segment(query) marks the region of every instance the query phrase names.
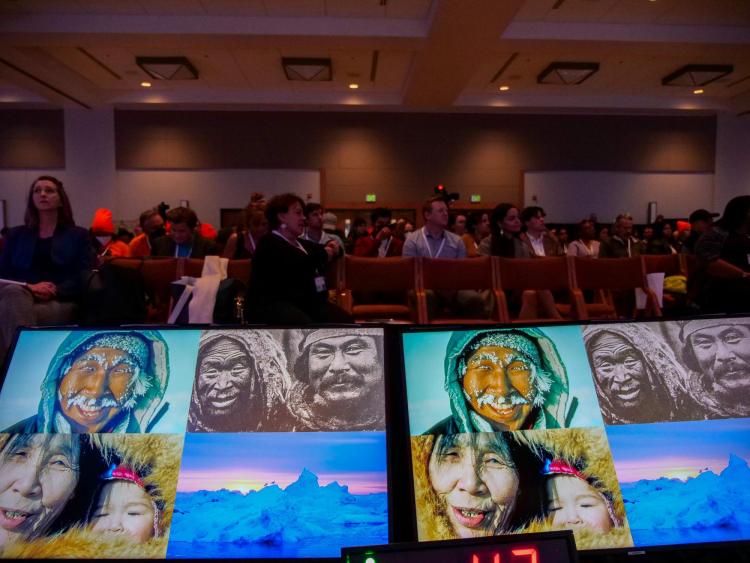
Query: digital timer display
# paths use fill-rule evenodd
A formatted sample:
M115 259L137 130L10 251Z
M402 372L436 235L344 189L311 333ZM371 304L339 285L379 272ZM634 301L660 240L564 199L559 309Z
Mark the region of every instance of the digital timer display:
M369 547L347 548L342 549L342 563L398 563L408 561L412 563L432 562L439 561L449 563L570 563L578 561L572 532L566 531L537 534L526 534L522 536L498 536L468 540L455 540L388 545Z

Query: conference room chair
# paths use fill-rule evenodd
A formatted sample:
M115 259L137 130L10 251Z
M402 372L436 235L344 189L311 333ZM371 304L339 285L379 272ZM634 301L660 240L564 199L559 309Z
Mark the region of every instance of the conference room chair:
M421 285L418 302L423 309L422 315L428 323L452 324L469 323L475 324L484 323L495 323L503 321L501 310L503 297L502 292L498 290L495 276L496 274L491 257L484 256L458 261L452 259L430 258L421 258ZM491 306L491 313L486 318L446 316L437 310L432 311L433 307L428 307L428 297L424 290L430 290L436 292L454 292L464 290L480 290L482 296Z
M167 321L171 299L170 284L177 278L178 266L178 259L171 257L149 257L145 258L115 258L110 261L113 265L138 271L143 280L147 295L148 308L147 317L150 322L163 323Z
M409 307L409 299L417 299L417 261L411 257L369 258L346 255L343 259L343 270L339 276L338 297L338 304L352 315L358 321L371 321L424 322L423 312L419 306Z
M641 257L619 258L604 258L596 259L573 257L572 284L575 297L578 300L581 320L594 319L616 319L620 317L633 318L638 316L653 317L661 317L662 313L655 294L646 284L645 264ZM646 298L645 308L640 315L636 308L635 293L636 288L644 291ZM593 294L593 300L587 301L583 297L587 292Z
M502 315L505 322L546 322L581 318L580 301L576 302L576 293L572 290L570 261L565 257L530 258L496 258L497 278L501 292ZM508 306L508 296L520 295L521 305L518 315L514 317L510 314Z

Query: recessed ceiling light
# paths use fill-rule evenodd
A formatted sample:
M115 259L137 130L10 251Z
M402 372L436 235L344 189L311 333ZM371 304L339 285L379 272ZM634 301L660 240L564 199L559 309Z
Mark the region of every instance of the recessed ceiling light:
M181 56L175 57L136 57L136 64L153 79L158 80L198 80L198 72L188 59Z
M149 88L152 86L151 82L143 81L140 85L145 88Z
M507 91L511 88L510 87L506 85L503 85L499 87L500 92L501 91Z
M695 89L694 91L693 89L693 94L699 95L697 94L703 94L704 92L704 90L702 89Z
M360 86L356 83L351 83L347 86L351 89L358 89L359 87Z

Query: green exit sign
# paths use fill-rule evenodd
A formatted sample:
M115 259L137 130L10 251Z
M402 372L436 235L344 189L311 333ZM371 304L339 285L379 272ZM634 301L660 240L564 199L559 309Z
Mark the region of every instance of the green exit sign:
M470 199L471 203L480 203L481 201L481 195L479 194L471 194Z
M376 194L366 194L366 196L365 198L367 203L372 203L376 202Z

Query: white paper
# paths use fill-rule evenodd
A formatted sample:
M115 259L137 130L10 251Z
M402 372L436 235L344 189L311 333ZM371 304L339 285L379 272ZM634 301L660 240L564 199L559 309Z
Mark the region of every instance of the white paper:
M663 272L656 273L647 274L647 285L655 294L659 307L663 307L663 293L665 273ZM637 309L645 309L647 301L646 293L638 287L635 291Z
M186 285L178 300L174 306L169 316L167 323L170 324L174 324L185 306L192 293L193 289L192 285Z

